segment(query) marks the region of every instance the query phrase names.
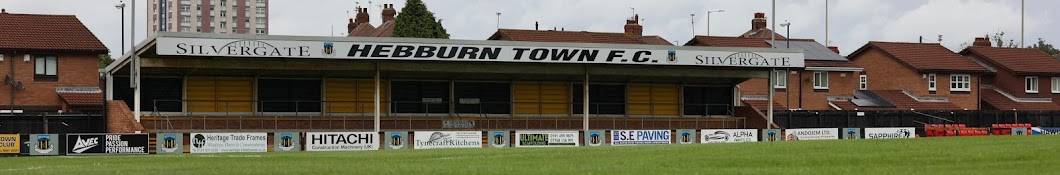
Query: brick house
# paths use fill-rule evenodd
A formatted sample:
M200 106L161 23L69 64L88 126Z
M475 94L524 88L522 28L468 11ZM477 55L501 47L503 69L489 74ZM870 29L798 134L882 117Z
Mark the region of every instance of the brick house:
M393 34L397 12L394 8L392 4L384 4L381 13L382 24L377 27L370 24L370 17L367 8L359 8L355 18L349 19L347 36L352 37L391 37Z
M755 13L751 23L751 29L740 36L733 37L711 36L696 36L685 44L685 46L701 46L724 47L794 48L803 49L806 54L806 67L799 69L778 70L774 72L778 78L778 82L771 84L775 91L774 102L774 110L792 109L813 110L843 110L832 104L833 101L844 101L852 99L857 88L858 78L862 69L838 54L838 47L827 47L811 39L790 39L777 33L775 45L770 42L773 31L766 27L767 22L764 13ZM760 110L767 110L768 104L768 78L753 78L739 84L742 102Z
M979 101L981 77L992 74L989 70L972 61L957 54L937 43L916 43L882 42L872 41L847 56L854 63L864 68L864 81L859 82L860 91L855 94L855 99L836 105L842 108L853 108L853 110L878 109L923 110L978 110L981 106Z
M508 29L500 29L487 40L519 41L544 42L562 42L585 43L623 44L671 45L673 44L658 36L643 36L643 27L639 23L639 15L636 15L632 18L627 20L624 29L624 33L598 32L575 31L540 30Z
M962 50L960 54L996 73L983 76L982 97L983 109L994 110L1060 110L1060 105L1056 104L1060 101L1060 61L1037 49L1031 48L1009 48L991 47L990 41L986 38L976 38L972 46Z
M102 113L103 100L98 67L98 55L108 53L108 49L74 15L14 14L3 11L0 16L0 68L5 80L0 87L0 105L4 113L26 114L55 113Z

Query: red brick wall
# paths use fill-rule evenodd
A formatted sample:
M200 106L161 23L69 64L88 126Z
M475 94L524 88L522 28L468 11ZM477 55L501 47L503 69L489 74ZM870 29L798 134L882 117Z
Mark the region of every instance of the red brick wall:
M850 59L856 64L864 68L866 76L868 74L868 89L873 90L904 90L918 97L946 97L953 103L962 108L966 108L970 110L975 110L979 109L978 91L979 87L979 75L971 74L971 92L963 93L951 93L949 83L950 77L950 73L936 73L936 90L933 95L928 89L928 81L926 77L927 73L921 73L914 69L906 65L901 63L876 49L868 49L863 53Z
M137 131L144 131L143 126L138 122L136 122L132 112L126 104L126 103L120 100L112 100L107 102L107 133L133 133Z
M785 92L777 91L774 95L774 101L787 107L793 109L799 109L801 103L801 109L806 110L836 110L828 105L827 97L832 96L852 96L858 87L858 80L859 72L829 72L829 90L815 90L813 87L813 71L796 70L797 74L786 73L788 82ZM767 78L754 78L739 84L741 91L741 95L768 95ZM799 83L802 83L802 88L799 87ZM846 74L844 78L842 74ZM800 101L800 93L802 100Z
M23 61L23 57L24 53L13 53L9 52L3 53L4 61L0 63L0 74L9 76L12 64L14 64L15 74L14 81L22 81L25 89L21 90L15 92L15 104L25 106L61 106L63 103L55 91L55 87L99 87L98 60L98 56L89 54L80 54L76 55L68 54L40 53L31 53L31 55L56 55L58 60L57 70L58 82L34 81L35 57L31 57L28 62ZM10 86L6 85L0 85L0 105L10 105Z

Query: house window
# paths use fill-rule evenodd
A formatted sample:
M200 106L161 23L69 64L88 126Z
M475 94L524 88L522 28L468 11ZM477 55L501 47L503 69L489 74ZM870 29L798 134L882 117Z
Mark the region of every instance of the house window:
M936 78L936 74L932 73L928 75L928 90L931 91L935 91L937 90L936 85L937 83Z
M970 75L966 74L951 74L950 79L950 91L971 91L971 87L970 86L971 84Z
M1029 77L1025 77L1025 92L1028 93L1038 93L1038 77L1032 76L1027 76Z
M777 70L773 72L775 77L774 76L773 82L774 88L786 88L787 80L787 75L785 70Z
M859 85L859 89L862 90L867 90L867 75L860 75L859 80L860 84Z
M1051 82L1052 86L1051 85L1052 93L1060 93L1060 77L1053 77Z
M54 56L36 56L35 61L35 68L34 81L57 81L57 58Z
M828 89L828 72L814 72L814 89Z

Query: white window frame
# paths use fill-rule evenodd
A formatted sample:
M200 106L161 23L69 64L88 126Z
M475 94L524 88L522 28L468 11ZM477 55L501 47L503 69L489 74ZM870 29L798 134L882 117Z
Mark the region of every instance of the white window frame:
M1025 88L1025 92L1028 93L1038 93L1039 91L1039 81L1038 77L1034 76L1029 76L1025 77L1025 84L1024 82Z
M787 86L787 71L785 70L775 70L777 71L773 71L773 76L775 76L772 83L774 88L781 89L785 89Z
M829 75L827 71L816 71L812 74L814 75L813 79L813 83L814 89L821 90L827 90L829 87L828 82L829 84L829 79L828 75Z
M971 86L970 88L971 82L971 76L968 74L951 74L950 77L950 91L969 92L971 91Z
M859 75L859 89L862 90L867 90L867 75Z
M937 89L937 75L934 73L930 73L927 78L928 80L928 90L931 91L936 91Z
M1052 77L1051 81L1051 85L1052 93L1060 93L1060 77Z
M52 56L36 55L35 57L34 68L34 76L57 76L58 60L56 56Z

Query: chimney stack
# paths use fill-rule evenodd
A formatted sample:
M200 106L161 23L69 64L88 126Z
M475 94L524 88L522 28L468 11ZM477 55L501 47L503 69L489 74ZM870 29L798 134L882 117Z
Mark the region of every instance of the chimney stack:
M393 6L393 4L383 4L384 8L382 11L382 22L384 23L395 20L396 14L397 13Z
M357 25L354 20L353 18L349 18L349 21L347 27L348 31L347 34L352 34L354 29L358 26Z
M358 26L363 23L367 23L370 21L368 12L367 8L362 8L358 7L358 12L356 15L355 22L354 20L355 26Z
M643 32L643 28L639 23L639 15L635 14L633 18L631 19L627 19L626 23L624 27L625 34L637 36L642 36Z
M758 12L754 14L754 18L752 20L752 26L751 30L753 31L757 31L761 29L766 28L767 24L767 20L765 16L765 13L761 12Z
M971 44L974 46L980 46L991 47L992 45L992 43L987 38L983 37L976 37L973 43Z
M838 47L836 46L827 46L828 49L834 51L836 53L840 53L840 51Z
M6 9L0 9L0 14L7 14Z

